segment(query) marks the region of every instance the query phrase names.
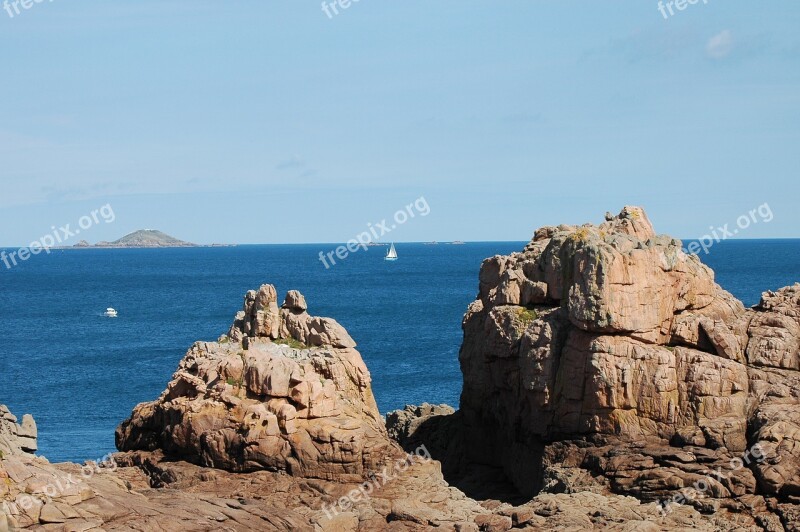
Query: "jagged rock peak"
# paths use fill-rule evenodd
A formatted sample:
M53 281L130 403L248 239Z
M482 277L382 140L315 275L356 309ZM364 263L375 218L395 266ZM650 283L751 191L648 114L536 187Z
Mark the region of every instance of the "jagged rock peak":
M521 253L493 257L483 262L480 275L480 300L485 308L500 305L562 307L573 325L590 332L625 333L649 343L665 343L671 336L670 326L676 313L705 308L720 296L721 289L715 284L713 272L695 257L682 252L680 241L667 236L657 236L644 210L638 207L627 206L617 215L598 225L544 227L536 231L532 240Z
M329 346L340 348L353 348L357 345L344 328L335 319L310 316L307 311L308 307L304 296L297 290L289 290L282 306L278 306L277 291L273 285L266 284L255 290L248 291L244 300L243 310L237 313L233 324L227 335L232 341L241 341L247 338L268 338L274 340L293 340L310 347Z

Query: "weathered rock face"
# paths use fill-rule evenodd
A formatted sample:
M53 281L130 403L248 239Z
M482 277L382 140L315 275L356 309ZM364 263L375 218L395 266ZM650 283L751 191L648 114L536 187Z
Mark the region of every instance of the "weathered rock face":
M800 285L781 289L777 292L765 292L752 318L748 331L750 340L746 347L747 362L754 366L758 366L799 371L800 367L800 311Z
M21 424L17 423L17 418L9 410L5 405L0 405L0 454L3 456L9 456L36 452L38 448L37 441L38 434L36 424L32 416L28 414L24 415Z
M123 451L161 449L168 455L175 456L203 465L232 471L281 470L297 476L357 482L367 471L379 469L380 464L401 454L398 446L389 440L370 387L371 378L353 341L344 329L332 319L308 316L305 298L298 292L290 291L282 308L278 308L275 287L265 285L245 297L244 310L238 314L229 334L218 343L197 343L189 350L162 396L157 401L137 406L132 416L117 429L117 447Z
M653 501L692 482L710 465L739 457L756 446L765 451L765 459L747 464L741 477L713 493L720 500L770 494L785 502L800 497L800 318L800 285L766 293L759 306L749 310L714 282L713 272L695 257L684 253L678 240L656 235L643 209L628 206L617 216L608 215L601 225L545 227L539 230L522 252L487 259L481 267L479 295L464 317L464 342L459 356L464 378L460 412L469 462L502 467L520 490L531 495L548 486L553 442L584 441L572 449L591 448L573 463L605 478L612 490ZM687 455L669 447L687 447ZM699 459L711 452L715 458ZM597 449L610 449L609 456Z
M800 305L800 284L773 292L766 292L753 312L748 331L749 341L746 349L749 368L750 387L754 411L749 420L752 433L751 440L758 442L765 452L766 459L756 464L754 470L759 486L764 493L800 503L800 370ZM796 523L800 523L800 507L795 510Z

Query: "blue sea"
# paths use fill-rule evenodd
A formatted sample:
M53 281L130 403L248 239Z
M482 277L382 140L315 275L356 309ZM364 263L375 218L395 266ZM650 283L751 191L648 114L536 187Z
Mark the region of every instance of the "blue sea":
M477 293L479 265L484 258L521 249L524 242L496 242L459 245L397 244L398 262L384 262L385 248L376 247L357 252L326 271L317 254L332 250L333 245L278 245L148 250L64 250L36 256L9 271L0 263L0 330L3 340L0 356L0 404L7 404L15 414L32 413L38 422L40 453L53 461L84 461L114 451L114 430L137 403L158 398L188 347L196 340L215 340L228 329L246 291L268 282L277 285L281 299L288 289L300 289L306 296L311 314L334 317L349 330L373 375L373 388L382 413L425 401L457 405L462 382L458 362L463 312ZM701 258L716 270L718 282L750 306L758 302L761 292L800 281L800 239L720 242ZM106 306L120 311L117 320L102 317Z

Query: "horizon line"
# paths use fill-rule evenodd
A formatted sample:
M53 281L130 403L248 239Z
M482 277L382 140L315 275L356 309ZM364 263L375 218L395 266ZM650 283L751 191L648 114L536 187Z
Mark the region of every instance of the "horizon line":
M143 247L129 246L109 247L103 246L97 247L93 244L88 247L77 247L73 245L51 247L52 250L120 249L167 249L225 247L248 246L276 246L280 245L295 246L335 246L346 245L348 242L280 242L258 243L229 243L214 242L202 244L195 244L187 246L161 246ZM401 244L446 245L460 245L452 242L462 242L466 244L518 243L528 244L531 240L476 240L408 241L396 240L394 241L373 241L372 243L378 246L390 245L390 243ZM715 241L715 245L727 242L800 240L800 237L773 237L751 238L736 237ZM7 250L30 249L29 246L7 246L0 246L0 250ZM688 238L671 237L686 242L700 242L699 238Z

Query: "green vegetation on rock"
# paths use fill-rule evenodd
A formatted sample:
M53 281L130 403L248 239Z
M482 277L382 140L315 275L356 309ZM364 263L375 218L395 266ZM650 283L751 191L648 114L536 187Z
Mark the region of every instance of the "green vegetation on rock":
M303 343L298 341L292 338L280 338L273 341L276 344L283 345L287 345L292 348L299 349L305 349L308 347Z

